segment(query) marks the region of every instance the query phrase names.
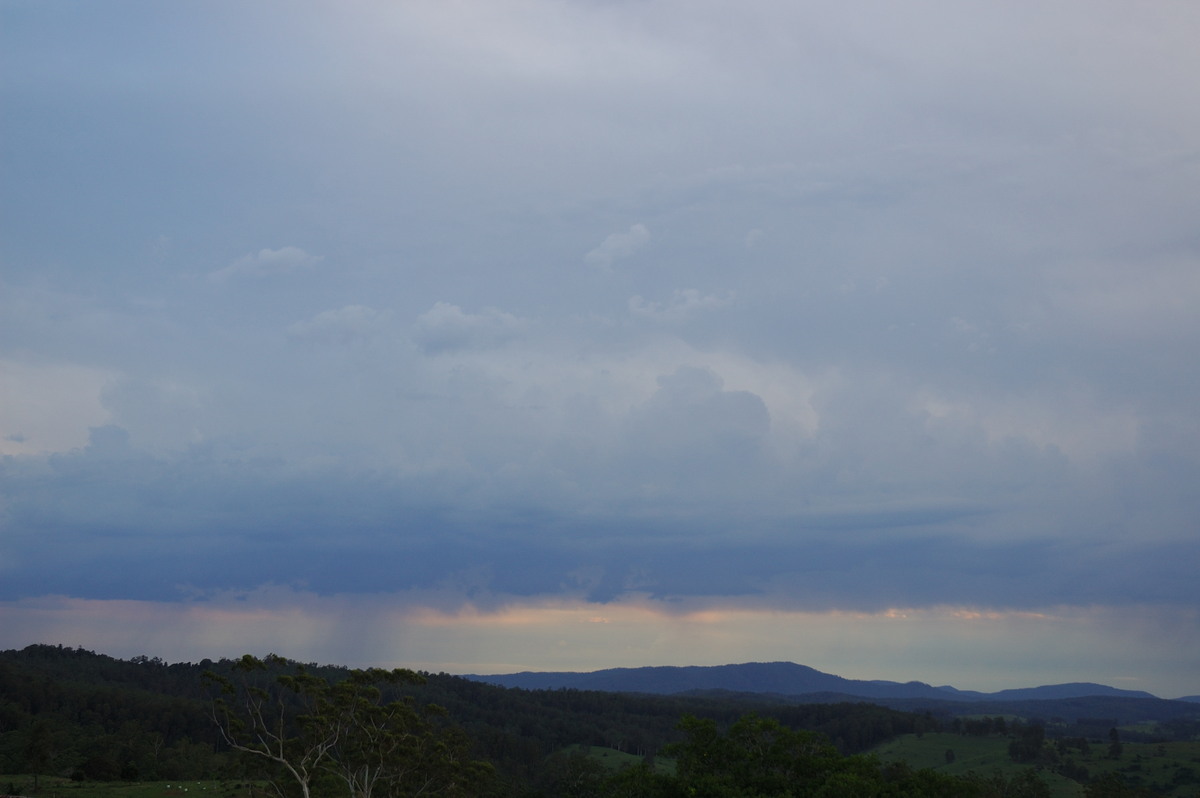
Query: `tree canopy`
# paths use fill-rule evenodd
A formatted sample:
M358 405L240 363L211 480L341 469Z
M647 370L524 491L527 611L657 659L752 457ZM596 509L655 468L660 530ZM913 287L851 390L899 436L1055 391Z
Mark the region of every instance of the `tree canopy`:
M346 678L335 682L310 672L305 666L274 655L261 659L246 654L235 666L232 678L209 671L204 678L218 689L212 701L212 716L226 745L263 764L281 798L295 791L302 798L311 798L314 784L331 779L341 784L349 798L366 798L471 794L490 772L490 766L467 757L467 740L455 729L435 722L445 712L434 704L418 708L410 696L385 698L383 686L422 683L425 678L411 670L351 670Z

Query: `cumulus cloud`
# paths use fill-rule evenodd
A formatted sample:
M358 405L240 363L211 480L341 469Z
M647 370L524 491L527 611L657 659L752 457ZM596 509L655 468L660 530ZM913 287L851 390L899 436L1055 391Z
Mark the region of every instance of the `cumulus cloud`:
M387 321L387 314L364 305L348 305L341 308L321 312L307 320L296 322L286 328L288 335L299 340L331 344L346 344L358 340L368 339L377 334L383 329Z
M651 302L638 295L631 297L627 303L631 314L656 321L669 323L683 321L701 312L729 305L732 301L731 296L719 297L715 295L701 295L697 289L677 289L667 302Z
M514 338L527 328L529 322L491 307L478 314L465 313L459 306L440 301L418 317L413 336L418 345L427 353L434 354L464 349L496 347Z
M587 264L602 269L609 269L616 261L629 258L645 246L649 241L651 236L647 227L640 222L631 226L627 232L609 234L601 244L586 254L584 259Z
M261 277L279 275L312 268L324 258L312 255L297 247L286 246L275 250L265 249L242 256L228 265L209 273L209 279L215 282L222 282L239 277Z
M101 369L65 364L31 363L0 358L0 435L0 455L30 454L55 451L66 451L86 444L89 428L106 423L111 416L102 399L105 389L118 375Z
M127 431L135 445L149 452L183 449L202 440L205 419L204 404L200 392L193 386L180 381L160 377L156 379L126 376L111 382L103 394L104 405L110 411L112 424Z
M1035 613L1060 604L1126 607L1131 614L1200 604L1194 572L1200 464L1196 219L1200 218L1196 96L1198 4L922 4L874 14L864 5L748 1L732 16L714 2L568 3L498 0L465 25L454 3L358 4L333 25L301 8L285 30L259 14L212 15L205 4L180 4L171 18L172 58L163 60L164 18L87 7L66 19L32 3L19 30L0 27L0 47L18 68L0 100L37 95L5 131L25 161L10 177L0 309L0 593L18 600L55 591L81 598L177 600L183 583L199 592L301 584L318 596L453 587L460 596L520 596L526 607L568 600L615 603L637 589L654 599L875 613L891 606L929 612L942 603ZM154 74L131 127L124 94L128 74ZM590 605L580 626L618 630L621 613ZM755 659L779 636L766 625L738 650ZM214 288L267 284L273 291L194 290L186 275L204 274ZM1154 658L1190 665L1164 636ZM670 618L653 623L642 641L671 637ZM240 241L304 242L248 252ZM45 57L72 52L87 74ZM314 252L337 253L338 269L321 268Z
M639 477L643 485L655 485L654 492L690 493L702 485L719 484L721 493L736 485L739 491L755 483L765 488L761 473L770 424L769 412L762 398L748 391L727 391L721 378L710 369L692 366L681 366L672 373L657 378L658 389L652 397L631 411L628 420L631 450L624 466ZM703 500L698 493L690 495L697 501Z

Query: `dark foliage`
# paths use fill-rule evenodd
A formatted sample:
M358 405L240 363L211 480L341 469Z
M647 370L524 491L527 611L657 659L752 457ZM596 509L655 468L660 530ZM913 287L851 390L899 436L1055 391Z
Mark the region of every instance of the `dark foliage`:
M36 644L19 651L0 652L0 770L77 776L81 778L134 780L197 778L222 772L238 775L240 765L228 755L211 718L211 705L201 677L206 670L227 678L234 676L237 660L169 664L150 656L121 660L76 648ZM573 690L535 691L502 688L447 674L424 674L424 684L384 684L383 700L413 699L443 707L470 740L471 756L494 762L502 780L515 790L538 781L548 757L572 744L598 745L649 758L679 739L678 718L691 713L727 727L749 710L789 727L822 733L843 753L856 753L897 735L936 728L938 723L928 715L902 712L862 702L831 704L789 704L764 696L724 694L683 697L635 695ZM334 682L347 678L348 669L311 663L305 668L312 676Z
M623 694L597 691L507 689L456 676L424 673L417 679L380 682L377 703L385 707L396 701L443 708L446 719L436 724L460 743L463 757L490 762L496 774L490 795L680 795L680 785L644 766L615 775L597 770L594 761L562 751L573 744L608 748L639 756L647 764L703 727L740 745L754 739L821 740L818 760L830 766L827 793L850 795L865 785L886 785L878 795L959 794L1037 794L1033 785L949 782L936 774L878 762L857 754L897 735L953 728L962 734L1007 735L1015 742L1014 757L1039 767L1051 764L1066 776L1087 778L1068 756L1075 750L1086 753L1088 742L1082 735L1047 742L1050 727L1060 732L1071 727L1058 719L1046 729L991 717L954 720L938 711L907 712L858 701L834 703L797 702L770 695L717 692L674 696ZM261 776L232 753L213 722L211 696L201 676L207 671L227 680L239 676L237 659L170 664L148 657L120 660L80 649L42 645L0 653L0 772L68 776L90 780L155 780ZM333 685L350 678L354 672L342 667L289 663L311 678ZM1195 730L1190 719L1177 719L1163 729L1186 736ZM757 732L746 735L746 713L754 713ZM679 718L692 715L701 726L679 728ZM277 676L263 673L263 686Z

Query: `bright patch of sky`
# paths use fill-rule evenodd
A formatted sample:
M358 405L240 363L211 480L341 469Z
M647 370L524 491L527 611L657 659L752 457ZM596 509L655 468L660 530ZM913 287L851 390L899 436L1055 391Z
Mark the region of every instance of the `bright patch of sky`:
M0 4L0 647L48 641L177 658L265 653L354 664L376 661L472 672L788 659L856 678L921 679L975 690L1090 679L1171 695L1199 692L1200 359L1200 81L1200 7L1178 2L940 3L646 2L74 3L51 1Z

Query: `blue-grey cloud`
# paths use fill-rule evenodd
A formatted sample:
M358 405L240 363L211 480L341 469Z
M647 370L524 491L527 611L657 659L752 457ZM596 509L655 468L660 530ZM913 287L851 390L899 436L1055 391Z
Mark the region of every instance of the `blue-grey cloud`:
M164 601L274 583L326 597L418 590L473 595L473 600L741 600L782 607L871 610L892 606L1107 606L1129 613L1194 604L1200 457L1200 315L1198 108L1193 6L1068 2L1049 7L913 5L899 11L760 0L738 6L665 0L634 4L495 2L465 18L448 4L368 4L340 11L122 2L82 8L53 1L5 8L0 47L5 56L0 322L0 588L9 602L47 594Z
M716 431L709 443L729 450L733 467L744 466L735 450L764 432L764 410L752 396L725 393L710 372L684 372L668 378L635 424L638 441L633 493L624 506L594 511L596 497L579 497L575 506L550 509L535 491L491 499L485 477L438 474L411 477L327 467L300 469L275 459L231 461L202 448L170 459L152 458L131 448L128 433L117 427L94 428L88 448L38 463L10 457L4 468L6 600L41 591L93 598L179 599L194 590L245 589L266 583L289 584L327 594L431 589L468 572L486 572L490 592L518 596L550 595L574 584L572 574L593 568L588 599L608 602L632 590L665 599L702 596L757 597L795 608L877 610L896 605L976 604L1023 609L1055 604L1189 604L1200 598L1188 565L1198 552L1196 540L1143 541L1132 537L1098 540L1085 529L1063 527L1056 536L974 539L973 532L1022 520L1009 509L952 503L885 509L780 513L778 506L679 501L669 485L647 496L643 480L653 473L654 449L680 449L688 461L722 462L688 442L697 427ZM705 483L709 474L672 467L664 473Z

